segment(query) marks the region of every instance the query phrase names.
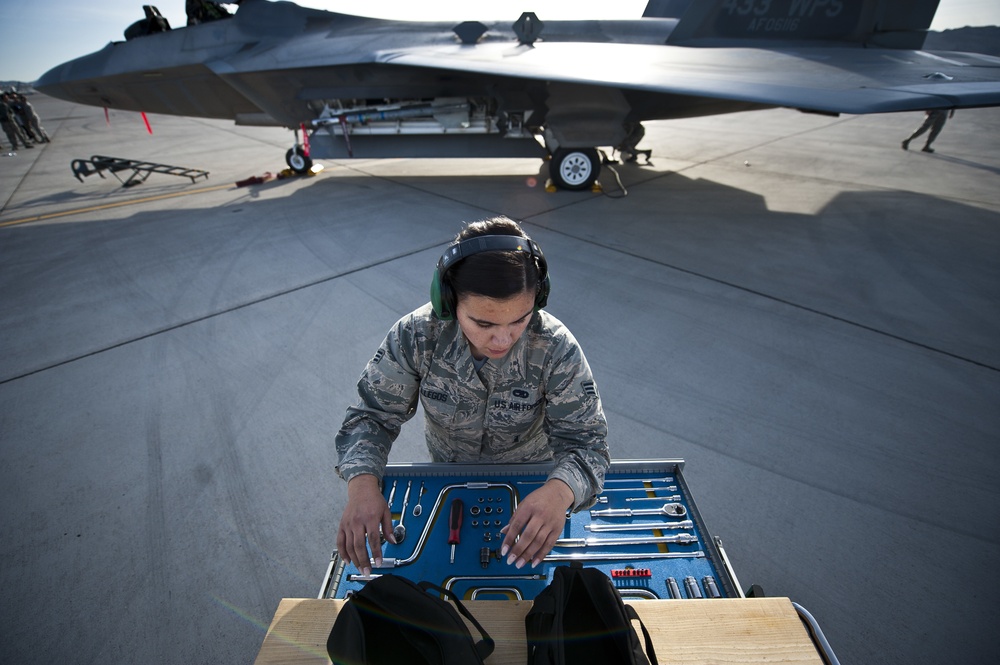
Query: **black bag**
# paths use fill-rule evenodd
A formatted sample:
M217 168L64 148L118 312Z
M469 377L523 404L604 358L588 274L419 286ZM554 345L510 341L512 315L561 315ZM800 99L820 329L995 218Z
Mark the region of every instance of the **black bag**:
M405 578L392 575L384 575L367 583L342 606L327 642L327 651L334 665L379 665L383 664L446 665L482 664L494 649L494 641L453 593L428 582L415 583ZM483 638L475 643L467 627L450 603L426 592L429 588L453 599L460 612L474 624Z
M578 562L569 567L563 566L556 568L552 582L536 596L532 608L525 617L526 634L528 643L528 665L576 665L584 663L600 663L604 665L658 665L649 634L633 608L625 604L609 577L599 570L583 568ZM638 621L645 637L646 654L631 623L632 619Z

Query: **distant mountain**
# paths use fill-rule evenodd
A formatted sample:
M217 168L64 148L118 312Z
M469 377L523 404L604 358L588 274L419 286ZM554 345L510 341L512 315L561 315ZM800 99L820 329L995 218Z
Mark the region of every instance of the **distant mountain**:
M991 26L989 27L967 27L939 32L929 32L926 37L924 45L924 50L935 51L959 51L981 53L1000 57L1000 27Z
M16 91L25 94L33 94L34 90L30 83L23 82L10 80L12 81L0 81L0 90L7 91Z

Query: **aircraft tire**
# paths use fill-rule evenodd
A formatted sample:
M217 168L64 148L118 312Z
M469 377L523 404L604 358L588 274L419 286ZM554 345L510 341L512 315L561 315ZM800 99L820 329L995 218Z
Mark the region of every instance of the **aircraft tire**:
M575 148L571 149L560 149L555 152L550 163L550 176L554 184L561 189L574 190L581 190L590 189L598 177L601 167L597 150L593 148Z
M304 174L309 172L313 164L312 159L304 154L303 150L300 146L296 146L287 150L286 157L286 163L295 173Z

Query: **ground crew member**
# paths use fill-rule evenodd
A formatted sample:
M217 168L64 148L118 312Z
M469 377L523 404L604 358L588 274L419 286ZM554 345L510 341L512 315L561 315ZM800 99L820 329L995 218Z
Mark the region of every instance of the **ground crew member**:
M953 117L955 109L951 109L950 113L944 109L932 109L925 111L926 118L920 127L916 130L906 139L901 143L903 150L908 150L909 143L930 129L930 133L922 150L924 152L932 153L935 151L931 147L932 142L936 139L949 117Z
M12 150L17 150L19 141L26 148L33 148L24 132L21 128L14 116L14 110L11 101L11 97L9 93L4 93L0 99L0 125L7 136L12 146Z
M603 407L587 360L569 329L544 310L550 285L545 257L517 223L503 216L469 224L439 260L431 291L432 301L401 318L390 330L358 382L359 400L349 409L335 441L339 459L337 473L348 482L348 500L338 529L337 546L340 556L366 574L370 571L367 544L378 567L381 560L379 529L393 543L391 513L380 487L390 448L404 422L414 415L418 400L424 408L427 446L433 461L515 463L553 460L553 467L545 483L522 499L506 527L500 555L519 568L529 563L535 566L548 554L563 529L567 510L580 510L596 503L610 460Z
M27 132L29 132L35 142L50 142L49 137L40 123L40 118L24 94L16 94L17 100L19 106L18 111L22 119L22 123Z

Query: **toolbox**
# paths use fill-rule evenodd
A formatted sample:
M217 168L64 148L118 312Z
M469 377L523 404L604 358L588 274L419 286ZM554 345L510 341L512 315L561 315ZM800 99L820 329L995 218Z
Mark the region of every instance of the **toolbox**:
M555 567L576 562L605 572L625 599L735 598L744 596L719 540L710 535L684 479L682 459L614 460L607 471L603 492L594 506L568 515L562 535L544 561L536 567L509 565L498 555L503 541L501 532L521 499L545 482L552 464L453 464L427 463L387 465L383 481L383 493L390 507L398 544L382 544L383 566L365 576L334 553L321 585L319 598L345 598L378 575L391 574L442 586L466 600L531 600L551 582Z

